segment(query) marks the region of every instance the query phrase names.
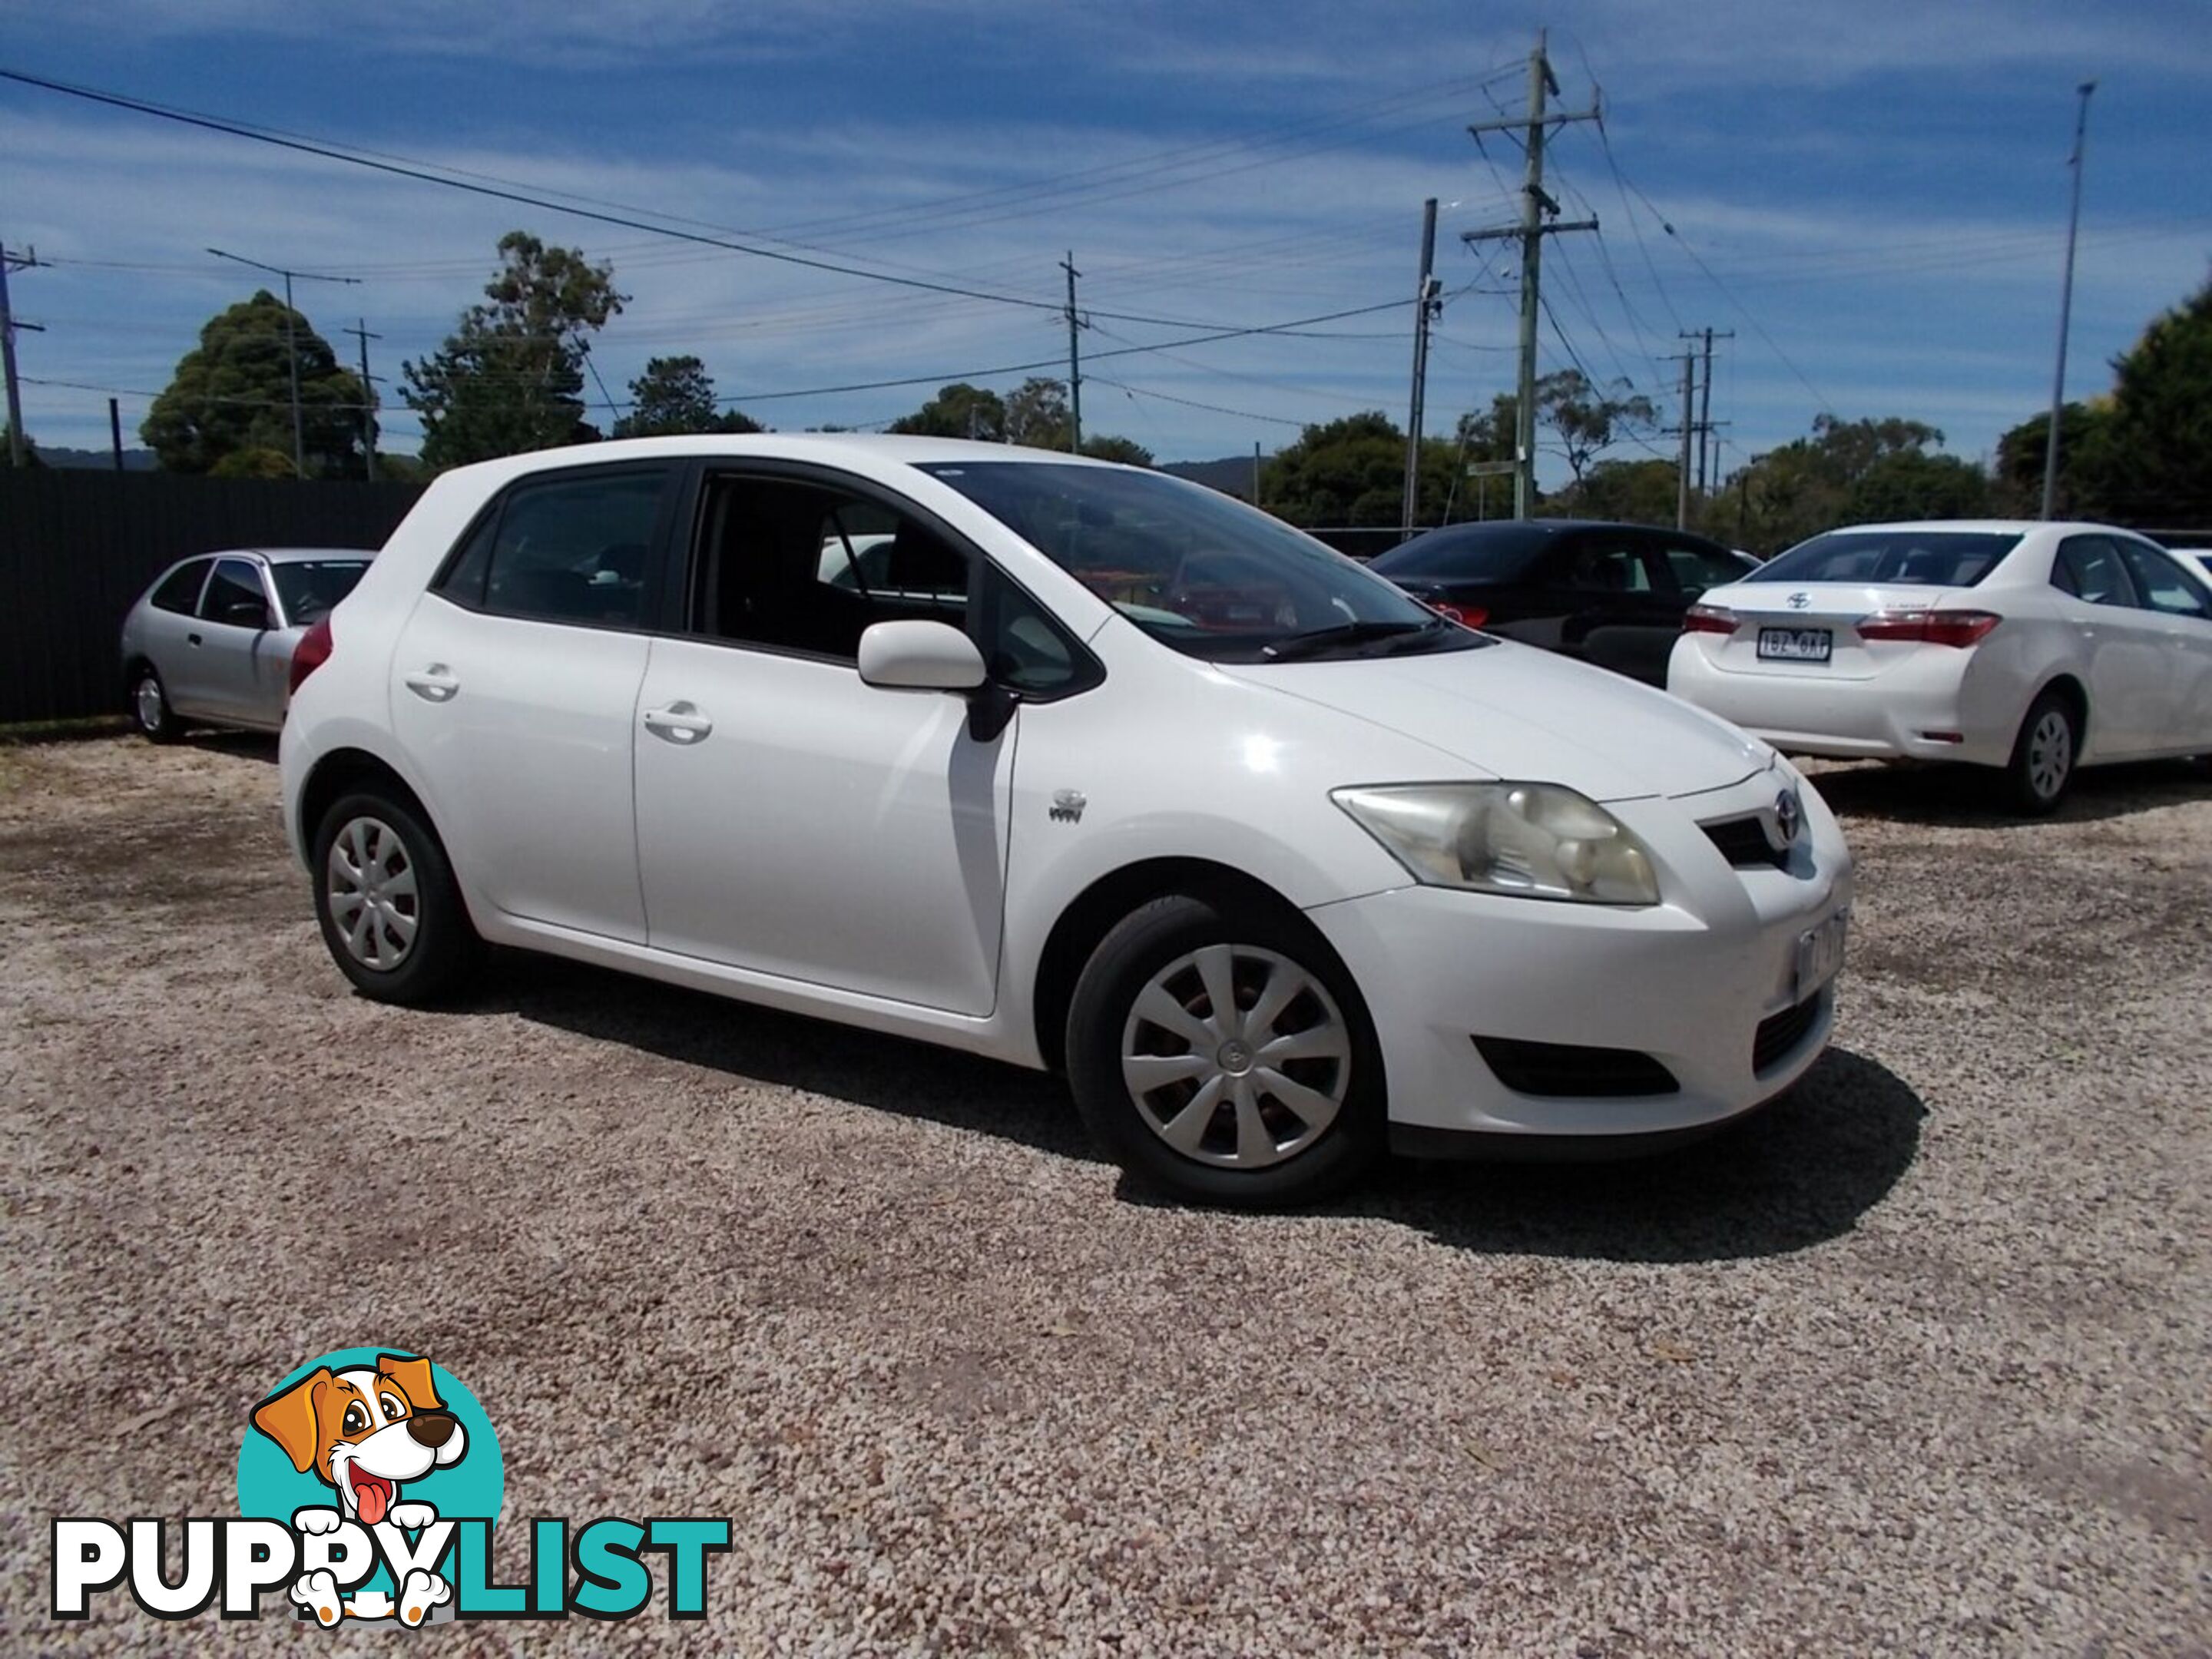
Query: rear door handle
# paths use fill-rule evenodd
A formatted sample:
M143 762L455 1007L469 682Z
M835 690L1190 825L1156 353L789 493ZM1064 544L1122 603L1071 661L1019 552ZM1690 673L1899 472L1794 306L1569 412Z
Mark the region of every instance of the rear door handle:
M200 647L204 642L201 635L196 632L188 634L187 638L188 644L194 647Z
M459 690L459 683L444 664L433 664L424 670L406 675L404 680L409 688L426 701L441 703L452 700Z
M680 700L661 708L647 710L641 718L647 728L663 739L679 745L694 744L706 738L713 729L712 720L702 714L692 702Z

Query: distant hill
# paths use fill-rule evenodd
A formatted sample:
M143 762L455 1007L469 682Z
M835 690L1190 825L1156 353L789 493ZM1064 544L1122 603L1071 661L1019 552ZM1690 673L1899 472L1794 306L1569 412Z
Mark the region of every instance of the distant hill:
M112 470L114 458L112 451L58 447L39 443L36 453L49 467ZM152 451L143 448L131 448L123 451L124 471L143 471L157 470L157 459Z
M1253 463L1250 456L1234 456L1214 460L1176 462L1162 465L1158 470L1176 477L1196 482L1243 500L1250 501L1253 491Z

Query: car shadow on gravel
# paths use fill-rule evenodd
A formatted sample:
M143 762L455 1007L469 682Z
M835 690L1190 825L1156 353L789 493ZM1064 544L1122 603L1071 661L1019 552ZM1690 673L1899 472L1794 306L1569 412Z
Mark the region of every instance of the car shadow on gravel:
M583 1036L752 1081L797 1089L890 1113L1000 1136L1051 1155L1105 1163L1090 1140L1060 1079L939 1047L755 1006L547 957L501 951L492 966L485 994L460 1006L460 1012L505 1012Z
M211 754L259 762L271 766L279 759L279 738L273 733L234 730L204 729L191 732L179 740L179 746Z
M1404 1163L1334 1209L1398 1221L1449 1245L1479 1252L1655 1264L1747 1259L1787 1254L1848 1234L1890 1192L1917 1157L1926 1107L1914 1090L1880 1063L1844 1048L1831 1048L1795 1090L1750 1119L1712 1136L1657 1156L1607 1163Z
M2034 829L2045 824L2095 822L2166 806L2181 805L2212 798L2212 774L2183 762L2148 762L2087 768L2079 773L2061 807L2047 819L2021 819L2004 804L2001 775L1989 769L1949 764L1859 765L1813 772L1808 775L1824 799L1839 816L1953 827Z
M1925 1109L1912 1089L1877 1062L1844 1049L1831 1049L1795 1091L1746 1122L1667 1154L1614 1163L1522 1164L1390 1162L1318 1216L1365 1216L1419 1229L1443 1244L1473 1251L1626 1261L1674 1262L1750 1258L1788 1253L1848 1233L1889 1191L1916 1157ZM1005 1139L1054 1156L1103 1164L1059 1079L953 1051L744 1004L551 958L501 953L487 992L464 1012L496 1011L669 1060ZM1115 1188L1118 1200L1139 1206L1180 1206L1123 1176Z

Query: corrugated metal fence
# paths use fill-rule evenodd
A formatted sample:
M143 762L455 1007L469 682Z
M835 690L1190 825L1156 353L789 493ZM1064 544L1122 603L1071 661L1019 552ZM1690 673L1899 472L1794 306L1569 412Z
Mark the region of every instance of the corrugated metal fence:
M127 609L156 574L179 558L221 548L289 545L379 548L422 491L418 483L213 479L153 473L0 469L0 725L118 713L124 705L117 634Z

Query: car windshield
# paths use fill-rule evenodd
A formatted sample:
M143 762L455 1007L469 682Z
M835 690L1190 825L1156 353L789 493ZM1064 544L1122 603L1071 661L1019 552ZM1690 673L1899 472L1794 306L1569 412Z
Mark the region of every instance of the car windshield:
M293 626L308 625L322 618L349 592L369 565L367 557L312 561L271 561L270 569L286 619Z
M1495 529L1443 529L1419 536L1377 556L1369 568L1397 581L1426 579L1458 581L1509 581L1518 578L1550 539L1550 532L1511 526Z
M1966 588L1979 582L2021 540L2019 533L2008 532L1952 532L1881 529L1826 533L1794 547L1741 579L1748 582L1835 583Z
M1212 660L1255 661L1469 648L1489 641L1442 620L1387 581L1281 522L1216 491L1158 473L1089 465L1018 462L930 463L921 469L968 497L1114 606L1151 636L1185 653Z

